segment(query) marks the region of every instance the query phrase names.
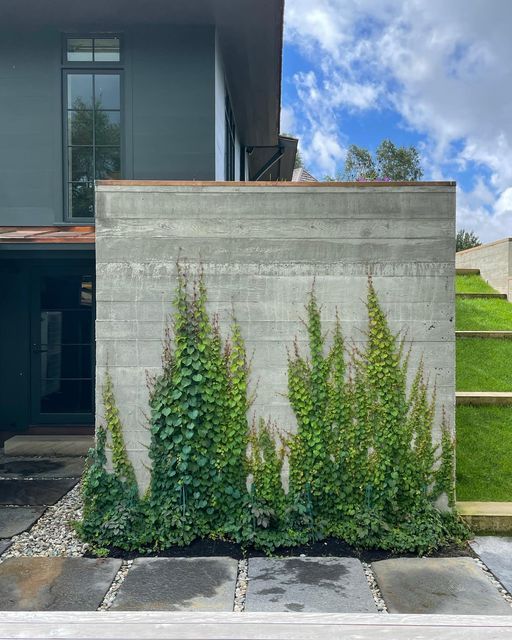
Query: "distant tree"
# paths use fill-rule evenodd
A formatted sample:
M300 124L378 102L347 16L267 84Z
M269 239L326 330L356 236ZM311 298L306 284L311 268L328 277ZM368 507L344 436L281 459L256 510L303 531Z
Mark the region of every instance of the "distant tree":
M470 230L466 230L462 228L463 229L458 230L456 236L456 250L457 252L461 251L475 247L480 246L482 243L474 232Z
M423 172L420 165L420 156L415 146L405 147L397 147L390 139L385 139L379 144L374 157L368 149L354 145L349 146L345 162L344 173L339 172L334 176L325 176L326 181L342 180L353 181L371 181L375 180L392 181L415 181L421 179Z
M295 160L294 168L303 168L304 166L304 161L300 149L297 149Z
M377 175L381 177L386 177L394 181L415 181L420 180L423 174L420 164L420 159L418 151L414 146L404 147L398 147L388 139L384 139L380 144L376 152L376 167Z

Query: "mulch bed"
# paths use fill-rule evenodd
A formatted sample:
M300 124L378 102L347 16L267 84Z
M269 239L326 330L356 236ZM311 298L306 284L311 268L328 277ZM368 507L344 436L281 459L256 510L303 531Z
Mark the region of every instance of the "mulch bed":
M184 547L177 546L156 552L152 551L144 552L129 552L116 548L110 548L108 556L129 560L144 556L149 557L216 557L221 556L230 557L238 560L253 557L262 557L266 555L263 551L227 541L207 539L199 539ZM389 551L377 550L364 550L358 549L336 538L328 538L322 541L300 546L278 548L272 555L282 557L296 557L302 554L309 557L320 557L324 556L341 557L354 557L369 563L381 560L398 557L418 557L414 554L395 554ZM438 549L430 557L447 557L476 556L468 544L462 546L452 545ZM95 557L89 553L85 557Z

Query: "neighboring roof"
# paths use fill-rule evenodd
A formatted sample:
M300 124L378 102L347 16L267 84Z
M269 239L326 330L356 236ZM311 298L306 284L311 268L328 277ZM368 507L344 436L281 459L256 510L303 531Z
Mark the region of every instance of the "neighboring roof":
M316 178L303 167L298 167L293 170L292 182L319 182Z
M93 226L72 226L34 227L4 227L0 226L0 244L18 244L23 243L56 244L54 243L65 244L93 244L95 241L95 230Z
M64 32L113 30L152 24L216 25L232 102L242 145L277 145L280 126L280 115L284 0L89 0L81 2L77 0L1 0L1 26L40 30L46 27L52 27Z

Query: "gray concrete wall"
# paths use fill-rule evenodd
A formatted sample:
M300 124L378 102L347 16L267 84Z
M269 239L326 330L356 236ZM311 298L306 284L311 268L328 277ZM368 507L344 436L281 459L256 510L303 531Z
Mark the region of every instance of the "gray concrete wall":
M195 266L202 261L207 277L210 310L218 312L225 328L233 306L253 361L252 382L259 383L256 402L251 412L264 417L271 415L283 429L294 429L294 419L286 399L286 350L298 334L302 349L306 347L304 330L300 322L314 277L326 330L332 327L337 306L340 310L346 339L361 342L366 324L365 302L368 272L373 273L375 286L394 330L407 330L407 339L412 348L412 368L422 356L431 379L437 381L439 407L443 405L453 426L454 394L454 285L455 188L449 184L358 186L276 184L203 185L171 184L161 186L99 186L97 192L97 349L98 421L103 415L100 390L108 361L125 427L127 446L142 486L147 482L147 399L146 374L159 371L164 321L170 312L175 283L175 262L178 256Z
M480 269L481 275L485 280L499 292L506 294L509 300L512 300L512 238L506 238L501 240L456 253L456 268L465 268Z

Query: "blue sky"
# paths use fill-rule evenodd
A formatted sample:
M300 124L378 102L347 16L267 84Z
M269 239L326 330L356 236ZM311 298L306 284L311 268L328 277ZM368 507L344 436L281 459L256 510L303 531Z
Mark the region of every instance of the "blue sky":
M484 242L512 235L512 41L510 34L512 3L506 0L307 0L287 0L285 14L285 40L283 73L282 130L297 135L307 168L318 178L342 171L347 148L351 143L373 149L386 137L401 145L416 145L421 155L425 179L452 179L458 182L457 205L458 226L475 230Z

